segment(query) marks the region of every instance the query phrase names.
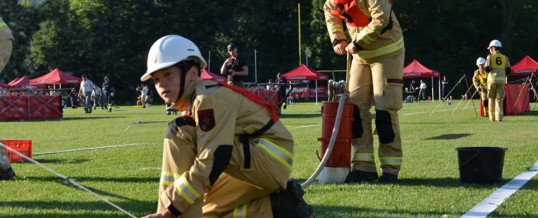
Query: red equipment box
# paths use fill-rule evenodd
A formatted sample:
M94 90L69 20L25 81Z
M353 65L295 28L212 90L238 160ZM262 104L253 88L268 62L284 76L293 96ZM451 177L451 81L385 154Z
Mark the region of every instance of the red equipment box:
M31 158L32 158L32 141L30 140L1 140L2 143L7 146ZM6 149L10 162L23 162L27 160L23 158L23 157L10 150Z

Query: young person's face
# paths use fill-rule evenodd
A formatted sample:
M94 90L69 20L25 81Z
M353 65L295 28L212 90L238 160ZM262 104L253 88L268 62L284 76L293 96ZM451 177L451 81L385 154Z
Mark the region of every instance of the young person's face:
M231 56L236 57L237 55L237 48L235 48L233 49L228 51L228 52L230 55Z
M152 74L152 78L155 84L155 88L158 93L163 100L168 103L173 103L178 100L181 81L181 71L178 67L174 66L157 71ZM185 81L184 88L185 89L196 79L197 75L197 67L192 67L187 73L185 77Z

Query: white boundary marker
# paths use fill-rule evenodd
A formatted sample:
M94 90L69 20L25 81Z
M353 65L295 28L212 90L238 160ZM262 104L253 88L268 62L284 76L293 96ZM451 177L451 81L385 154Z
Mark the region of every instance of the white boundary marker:
M533 166L527 171L522 173L500 188L460 217L465 218L486 217L504 202L504 200L508 198L518 190L524 185L533 177L538 173L538 161L533 164Z
M134 143L132 144L115 145L96 147L85 148L77 149L73 149L58 151L47 152L35 153L33 154L34 156L43 155L60 153L71 152L80 151L91 150L109 148L122 147L126 146L141 145L146 143Z

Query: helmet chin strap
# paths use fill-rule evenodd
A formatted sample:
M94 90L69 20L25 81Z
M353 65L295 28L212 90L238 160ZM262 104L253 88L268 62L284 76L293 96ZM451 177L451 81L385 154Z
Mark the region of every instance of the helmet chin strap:
M185 81L186 75L190 69L194 66L196 66L197 63L191 60L186 60L188 61L182 61L175 65L180 69L181 73L180 78L180 88L177 99L176 98L175 102L179 100L182 96L184 93L185 85Z
M178 96L176 100L177 102L180 99L184 92L185 80L187 72L182 69L181 68L182 73L181 71L180 85L180 88Z

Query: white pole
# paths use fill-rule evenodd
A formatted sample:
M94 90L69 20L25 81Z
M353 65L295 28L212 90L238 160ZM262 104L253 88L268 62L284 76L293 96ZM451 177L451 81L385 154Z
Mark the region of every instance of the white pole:
M257 83L257 73L258 75L257 68L257 51L255 48L254 53L255 61L254 59L255 69L255 83Z
M435 99L434 91L434 87L433 76L431 78L432 89L431 87L432 91L432 95L431 93L432 97L432 101L436 100Z
M440 81L441 77L438 78L438 82L439 88L438 86L439 92L439 101L441 102L442 101L442 97L443 97L441 93L441 79Z
M316 80L316 106L318 103L318 80Z

